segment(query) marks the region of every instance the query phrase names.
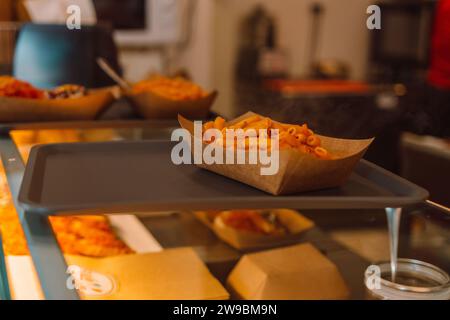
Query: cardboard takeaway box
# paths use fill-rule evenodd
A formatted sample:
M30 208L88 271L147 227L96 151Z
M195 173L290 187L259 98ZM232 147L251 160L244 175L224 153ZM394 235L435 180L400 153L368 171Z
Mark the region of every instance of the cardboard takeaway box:
M292 299L296 300L345 299L349 297L349 291L336 266L310 244L306 243L298 245L251 254L244 255L232 271L226 282L231 294L240 299L257 300L273 300Z
M180 300L203 299L228 299L229 295L217 279L213 277L207 268L197 255L192 248L177 248L154 253L127 255L104 258L92 258L69 255L65 256L68 267L71 274L73 287L77 288L82 299L93 300L160 300L169 299Z

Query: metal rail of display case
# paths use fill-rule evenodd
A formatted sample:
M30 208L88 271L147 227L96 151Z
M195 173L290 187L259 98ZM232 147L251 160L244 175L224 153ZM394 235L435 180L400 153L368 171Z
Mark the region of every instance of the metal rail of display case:
M38 275L45 298L50 299L63 299L74 300L79 299L77 291L68 289L66 285L68 277L67 271L67 266L50 224L48 217L23 210L17 203L17 199L21 183L25 168L22 158L14 142L9 134L2 133L0 136L0 149L2 161L13 201L22 226L34 265Z
M76 300L80 298L76 290L72 289L68 289L67 284L70 274L66 273L67 267L64 257L56 239L48 219L48 215L23 210L18 203L18 195L25 169L24 163L16 145L13 140L10 134L11 130L18 130L59 129L87 129L110 128L116 129L121 128L136 128L136 129L148 127L157 129L160 128L169 128L175 126L173 121L162 122L158 121L100 121L98 122L85 122L22 124L0 125L0 150L2 161L10 190L28 245L33 263L46 299L55 299ZM393 209L386 208L388 215L393 213Z

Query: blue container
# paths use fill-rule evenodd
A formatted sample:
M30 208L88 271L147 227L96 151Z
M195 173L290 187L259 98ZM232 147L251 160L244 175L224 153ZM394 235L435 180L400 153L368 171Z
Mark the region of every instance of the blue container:
M82 26L81 30L70 30L64 25L26 24L20 30L15 52L13 67L13 75L18 78L41 88L50 88L67 83L78 84L90 88L102 87L114 84L96 64L96 57L104 57L116 70L120 70L117 61L117 50L112 38L112 34L109 29L97 26Z

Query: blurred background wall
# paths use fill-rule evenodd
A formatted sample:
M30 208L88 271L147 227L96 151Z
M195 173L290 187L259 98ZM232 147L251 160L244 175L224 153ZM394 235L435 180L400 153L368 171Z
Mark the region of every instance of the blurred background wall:
M207 88L220 87L221 93L215 108L227 114L232 103L233 79L240 34L239 30L241 22L258 4L262 4L276 19L279 46L287 51L291 76L306 76L309 70L308 54L310 49L312 21L311 7L319 1L311 0L196 0L196 9L193 16L192 34L189 45L172 57L170 68L174 70L181 68L188 70L194 80ZM317 55L317 59L333 59L345 62L351 67L350 79L365 80L367 70L370 31L365 27L367 18L366 9L373 1L367 0L324 0L320 2L324 10ZM121 50L121 60L126 78L133 80L139 80L151 71L161 71L164 62L159 53L146 50L126 50Z
M366 27L366 7L374 1L366 0L325 0L321 1L307 0L245 0L215 0L214 5L214 26L215 30L214 45L214 72L213 80L215 85L220 87L225 93L219 99L217 108L226 109L233 102L225 100L232 95L226 93L233 91L233 74L239 35L239 25L245 16L258 4L262 4L277 20L279 45L287 50L290 64L289 69L293 76L305 76L309 70L308 53L310 49L312 21L311 8L314 3L321 3L324 9L321 36L319 40L317 57L321 59L334 59L341 60L349 64L351 68L351 79L364 79L367 71L369 31Z

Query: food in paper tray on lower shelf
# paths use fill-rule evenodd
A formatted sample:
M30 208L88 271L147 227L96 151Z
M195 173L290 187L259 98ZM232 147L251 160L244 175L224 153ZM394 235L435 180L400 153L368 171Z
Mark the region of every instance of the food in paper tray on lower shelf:
M209 212L201 211L195 212L196 217L216 233L218 237L235 248L244 250L258 248L272 247L295 242L299 240L299 236L305 231L311 229L314 225L313 221L305 217L296 211L287 209L255 210L247 210L207 211Z
M230 274L227 280L227 286L233 298L253 300L279 300L290 299L294 300L317 299L345 299L349 297L349 290L336 265L311 244L307 243L282 248L243 255Z
M195 83L181 77L175 77L173 78L161 76L154 76L149 79L141 81L133 85L130 91L125 93L125 96L129 98L137 110L143 117L151 119L156 118L162 118L175 119L178 113L188 117L206 118L212 105L216 99L217 91L208 92Z
M65 217L51 217L50 221L61 249L63 253L91 257L103 257L130 254L134 252L122 240L117 237L111 227L107 217L103 216L69 216ZM12 204L11 205L0 208L0 228L2 232L5 252L6 255L28 255L29 253L26 240L22 230L20 222Z
M100 216L58 216L50 217L50 222L63 253L68 254L92 257L103 257L129 254L134 253L115 233L107 217L98 215ZM9 256L24 255L29 255L27 244L18 215L15 209L8 187L4 171L0 168L0 231L1 229L5 254Z
M274 195L283 195L341 186L347 179L373 140L369 139L356 140L335 138L319 135L314 132L305 124L288 124L279 122L252 112L249 112L229 122L219 117L213 121L199 126L180 115L178 119L181 127L189 131L191 138L191 151L195 156L199 151L203 157L207 151L218 158L215 150L221 149L223 162L209 161L193 162L199 167L244 183ZM242 130L245 137L240 143L232 137L227 139L227 129ZM217 136L209 139L202 134L209 129L216 129ZM236 160L244 153L244 162ZM262 157L269 159L268 163L263 163ZM226 159L235 160L229 163Z
M114 101L113 88L108 88L88 90L82 86L73 84L62 85L50 90L44 90L37 88L26 82L7 76L0 76L0 122L18 122L37 121L92 120L109 105Z
M66 255L65 258L72 276L72 285L79 288L79 293L83 299L112 299L116 300L129 299L159 300L166 299L184 300L207 299L228 299L229 295L217 279L213 277L205 265L192 248L175 248L153 253L120 256L97 259ZM182 261L183 267L179 268Z
M80 255L92 257L103 257L129 254L134 253L123 241L116 236L106 216L54 216L50 218L50 222L62 251L66 254Z

